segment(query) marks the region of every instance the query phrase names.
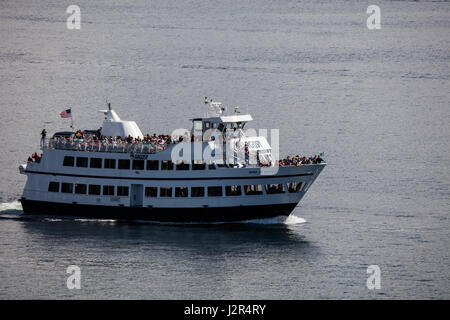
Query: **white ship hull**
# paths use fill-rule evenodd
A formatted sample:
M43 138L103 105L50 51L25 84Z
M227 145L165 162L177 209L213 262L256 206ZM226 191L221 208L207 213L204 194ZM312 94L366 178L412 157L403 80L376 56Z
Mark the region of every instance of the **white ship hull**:
M326 165L324 164L278 167L278 172L273 175L261 175L261 168L238 168L216 167L216 169L194 170L166 170L130 170L70 167L62 166L65 156L73 156L81 158L89 158L94 157L104 159L112 158L132 161L129 153L77 152L69 150L46 150L41 163L29 163L24 172L28 177L21 201L25 213L40 213L50 215L64 215L100 218L188 222L195 221L231 221L289 215L305 194L311 185ZM112 195L104 194L103 186L128 187L128 195L118 196L117 191ZM61 189L64 182L73 186L71 192L50 192L49 187L50 182L57 183ZM284 193L269 193L266 185L283 185ZM245 194L246 186L261 186L261 194ZM227 195L227 186L240 186L241 195ZM222 196L208 196L208 187L220 187ZM192 187L204 188L204 196L196 197L192 195ZM153 155L148 155L146 160L164 159L166 151ZM101 186L99 194L89 194L89 185ZM301 182L301 190L289 190L289 184ZM157 196L146 196L146 188L156 188ZM175 188L187 189L187 194L180 196L175 195ZM171 196L162 195L161 188L171 188ZM86 186L80 195L75 189L77 185Z
M197 221L233 221L289 215L294 209L326 165L320 157L288 161L287 165L275 166L278 162L272 156L271 148L265 137L247 137L243 130L245 123L252 120L251 116L237 113L224 117L220 103L210 103L220 111L211 117L193 119L193 131L177 138L170 136L144 136L135 122L121 120L113 110L102 110L107 117L98 131L59 132L47 141L42 141L43 158L35 155L36 160L20 167L20 171L28 177L21 200L24 212L28 214L37 214L141 220L188 222Z

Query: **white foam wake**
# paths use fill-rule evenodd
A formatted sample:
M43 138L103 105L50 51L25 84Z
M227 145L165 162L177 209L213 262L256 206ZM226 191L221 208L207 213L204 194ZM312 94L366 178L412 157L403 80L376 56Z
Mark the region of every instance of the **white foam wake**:
M87 222L104 223L115 223L118 221L114 219L106 219L88 218L77 218L73 220L75 221L82 222Z
M284 216L280 216L269 218L253 219L249 220L235 221L209 222L162 222L158 221L138 220L134 220L135 222L142 223L156 224L167 225L210 225L235 224L253 224L276 225L293 225L302 224L306 222L306 220L302 218L293 215L287 216L289 217Z
M275 224L293 225L305 223L306 221L305 219L292 215L291 215L287 217L285 216L279 216L271 218L255 219L242 221L237 223L263 224L268 224L266 225Z
M0 214L17 213L22 213L23 211L21 203L18 201L13 201L15 202L1 203L0 204Z

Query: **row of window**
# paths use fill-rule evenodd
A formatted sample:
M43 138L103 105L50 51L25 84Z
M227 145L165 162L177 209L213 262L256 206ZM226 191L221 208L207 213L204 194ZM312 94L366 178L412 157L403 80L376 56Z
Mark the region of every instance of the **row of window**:
M119 186L88 184L90 185L69 183L49 182L48 192L56 192L82 194L96 195L129 196L129 186ZM172 197L174 189L174 197L188 197L188 187L145 187L145 197L157 197L159 188L159 197ZM269 184L264 186L267 194L274 194L285 193L286 189L284 184ZM243 190L245 195L263 195L262 185L244 185ZM226 196L242 196L242 190L240 185L224 186ZM223 190L222 186L206 186L208 197L218 197L223 196ZM296 193L302 191L304 183L302 182L287 183L287 191L290 193ZM191 187L191 197L205 197L205 187Z
M63 162L63 166L73 167L90 168L118 169L129 170L173 170L175 166L175 170L190 170L191 164L188 162L183 162L175 164L170 160L141 160L119 159L110 159L81 157L65 156ZM215 168L214 164L205 165L206 163L198 161L192 161L192 170L205 170L206 168L214 170ZM117 167L115 166L117 161Z
M84 184L62 183L60 189L60 182L50 182L48 187L48 191L51 192L74 193L78 194L101 195L101 185L92 184L88 185ZM128 196L129 190L129 186L117 186L117 196ZM115 186L103 185L103 195L110 195L115 196Z

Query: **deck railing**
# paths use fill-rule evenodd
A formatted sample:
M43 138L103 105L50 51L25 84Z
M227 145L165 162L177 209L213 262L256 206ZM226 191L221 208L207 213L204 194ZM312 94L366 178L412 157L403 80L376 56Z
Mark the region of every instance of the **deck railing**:
M131 143L124 141L119 142L115 141L106 141L100 140L94 141L90 141L83 139L63 139L53 138L45 141L43 145L43 149L55 149L79 151L98 152L130 153L138 153L153 154L167 149L168 145L167 143L139 142L131 142Z

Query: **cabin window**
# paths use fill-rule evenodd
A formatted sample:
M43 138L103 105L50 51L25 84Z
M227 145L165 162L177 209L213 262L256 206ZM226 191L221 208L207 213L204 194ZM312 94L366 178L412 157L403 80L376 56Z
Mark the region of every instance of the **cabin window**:
M118 186L117 189L117 196L128 196L129 192L129 187L127 186Z
M147 160L147 170L159 170L159 161L157 160Z
M61 192L66 193L73 193L73 184L71 183L62 183L61 186Z
M130 169L130 160L126 159L119 159L118 162L118 169L123 169L127 170Z
M133 160L132 165L132 169L135 170L144 170L144 160Z
M179 162L178 164L177 162L176 169L177 170L189 170L189 163L187 162Z
M176 187L175 190L175 197L188 197L188 188L186 187Z
M170 160L162 160L161 163L161 170L173 170L173 162Z
M89 185L88 188L88 194L91 195L100 195L100 191L101 191L100 185Z
M211 197L218 196L222 196L222 187L220 186L212 186L208 187L208 196Z
M146 187L145 190L145 196L148 197L157 197L157 187Z
M302 191L304 184L303 182L291 182L293 183L288 183L288 192L291 193L297 193Z
M88 158L86 157L77 157L76 162L76 166L79 167L83 167L87 168L88 166Z
M269 184L265 185L266 194L276 194L285 193L285 189L284 184Z
M226 196L241 196L242 194L241 190L241 186L239 185L236 185L232 186L225 186Z
M191 187L191 197L204 197L205 193L204 191L204 187Z
M78 194L86 194L87 190L87 188L86 184L75 184L75 193Z
M111 169L115 169L116 167L116 159L104 159L104 168L107 169L105 168Z
M103 195L109 195L114 196L115 187L114 186L110 186L104 185L103 188Z
M93 168L102 168L102 158L90 158L90 167Z
M194 130L201 131L202 129L202 121L194 121Z
M244 186L245 194L248 195L262 195L263 193L261 185L246 185Z
M64 157L63 166L68 166L73 167L74 165L74 157L70 156L66 156Z
M170 187L161 187L160 190L160 197L172 197L172 188Z
M205 170L206 168L206 163L202 162L203 161L198 161L194 160L192 163L192 170Z
M51 192L59 192L59 182L49 182L48 191Z

